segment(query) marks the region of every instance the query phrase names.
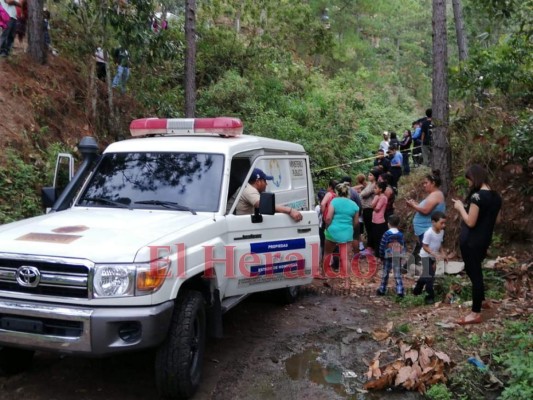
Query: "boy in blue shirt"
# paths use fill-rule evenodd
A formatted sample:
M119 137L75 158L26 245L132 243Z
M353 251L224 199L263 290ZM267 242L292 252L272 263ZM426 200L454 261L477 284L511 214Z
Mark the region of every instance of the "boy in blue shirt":
M383 264L382 278L381 283L376 293L380 296L384 296L386 292L387 288L389 274L392 269L394 273L396 294L400 297L404 297L404 290L401 272L401 268L402 260L405 258L406 252L404 237L398 228L400 221L399 217L393 214L387 219L389 229L383 234L379 248L379 255Z

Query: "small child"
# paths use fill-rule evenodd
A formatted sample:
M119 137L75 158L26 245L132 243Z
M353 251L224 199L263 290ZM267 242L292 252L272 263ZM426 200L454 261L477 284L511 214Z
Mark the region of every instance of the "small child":
M427 293L425 300L425 304L433 304L435 301L434 285L436 265L436 260L442 258L447 263L447 258L441 246L443 240L446 218L443 212L438 211L433 213L431 217L432 226L423 234L422 247L420 254L422 260L423 270L422 274L418 280L413 290L413 294L417 296L421 294L424 287Z
M404 290L401 272L401 267L402 261L406 254L405 243L403 235L398 228L401 219L395 215L391 215L387 220L389 229L383 234L379 248L379 255L383 264L382 278L380 286L377 290L377 295L381 296L385 295L387 288L389 274L393 269L396 286L396 292L399 297L404 297Z

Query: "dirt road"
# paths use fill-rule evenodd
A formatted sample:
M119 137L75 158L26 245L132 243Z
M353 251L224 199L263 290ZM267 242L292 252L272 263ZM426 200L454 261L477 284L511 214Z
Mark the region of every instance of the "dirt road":
M371 360L380 347L368 333L385 322L379 318L387 311L369 295L341 295L313 289L307 291L296 303L288 306L280 306L261 298L251 298L225 315L225 338L209 341L205 358L203 383L194 400L263 399L380 399L417 399L418 395L402 392L372 393L364 394L360 393L367 368L365 361ZM85 359L38 353L32 369L16 376L0 376L0 399L11 400L19 399L32 400L69 400L73 398L81 400L140 400L156 398L153 374L153 352L145 352L104 359Z

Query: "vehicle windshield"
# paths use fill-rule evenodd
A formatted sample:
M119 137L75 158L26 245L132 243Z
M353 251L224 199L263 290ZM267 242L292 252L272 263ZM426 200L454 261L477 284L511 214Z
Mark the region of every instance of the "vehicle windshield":
M220 154L154 152L140 152L138 153L114 153L104 154L95 171L88 185L80 197L77 205L82 206L146 209L162 209L194 212L218 212L222 178L224 157Z

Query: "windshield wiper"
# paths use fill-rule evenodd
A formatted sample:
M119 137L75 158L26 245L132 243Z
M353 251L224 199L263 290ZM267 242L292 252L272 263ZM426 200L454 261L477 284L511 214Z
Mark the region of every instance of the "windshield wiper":
M133 203L135 204L139 204L156 205L171 209L183 211L188 211L192 213L194 215L196 215L196 212L190 208L186 206L180 205L179 203L167 201L155 200L146 200L144 201L138 201Z
M122 208L126 208L131 209L131 205L116 201L101 197L86 197L81 200L85 202L90 201L100 203L107 204Z

